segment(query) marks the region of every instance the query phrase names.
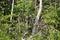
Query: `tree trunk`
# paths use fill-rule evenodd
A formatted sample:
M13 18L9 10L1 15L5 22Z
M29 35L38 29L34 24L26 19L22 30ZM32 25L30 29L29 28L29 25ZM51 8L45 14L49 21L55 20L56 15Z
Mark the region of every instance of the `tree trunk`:
M42 8L42 0L39 0L40 4L39 5L39 9L35 20L35 24L33 28L32 33L33 34L37 33L37 26L35 25L38 25L40 14L41 16Z
M12 4L11 13L10 22L12 19L12 17L14 5L14 0L12 0Z

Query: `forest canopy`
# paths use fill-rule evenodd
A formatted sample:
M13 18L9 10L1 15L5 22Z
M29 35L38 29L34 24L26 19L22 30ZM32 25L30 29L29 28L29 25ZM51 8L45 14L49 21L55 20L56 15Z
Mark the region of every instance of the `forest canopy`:
M0 0L0 40L24 40L22 39L27 40L60 40L60 0Z

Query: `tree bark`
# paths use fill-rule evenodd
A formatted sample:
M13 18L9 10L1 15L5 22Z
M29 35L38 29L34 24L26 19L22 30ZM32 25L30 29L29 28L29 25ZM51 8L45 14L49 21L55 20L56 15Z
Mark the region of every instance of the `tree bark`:
M14 0L12 0L12 4L11 13L10 22L12 20L12 16L14 7Z
M37 26L36 25L38 24L40 15L41 15L42 9L42 0L39 0L40 3L39 6L38 12L35 20L35 24L32 30L32 34L35 34L37 31Z

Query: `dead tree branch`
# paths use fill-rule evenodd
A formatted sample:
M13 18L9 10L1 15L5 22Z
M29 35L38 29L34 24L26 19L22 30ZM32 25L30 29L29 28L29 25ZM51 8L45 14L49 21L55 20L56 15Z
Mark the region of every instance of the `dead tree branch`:
M14 7L14 0L12 0L12 3L11 14L10 20L12 20L12 16Z
M36 25L38 24L40 15L41 15L42 9L42 0L39 0L40 3L39 6L38 12L35 20L35 24L32 31L32 34L35 34L37 32L37 28Z

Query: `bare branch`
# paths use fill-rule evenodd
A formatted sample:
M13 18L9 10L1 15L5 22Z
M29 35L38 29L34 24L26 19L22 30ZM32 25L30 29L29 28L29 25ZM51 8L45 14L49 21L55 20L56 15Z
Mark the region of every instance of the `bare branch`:
M14 0L12 0L12 3L11 14L10 20L12 20L12 17L14 5Z
M36 25L38 24L40 15L41 15L42 7L42 0L39 0L40 4L39 3L39 8L35 21L35 26L33 27L32 34L35 34L37 30L36 29Z

